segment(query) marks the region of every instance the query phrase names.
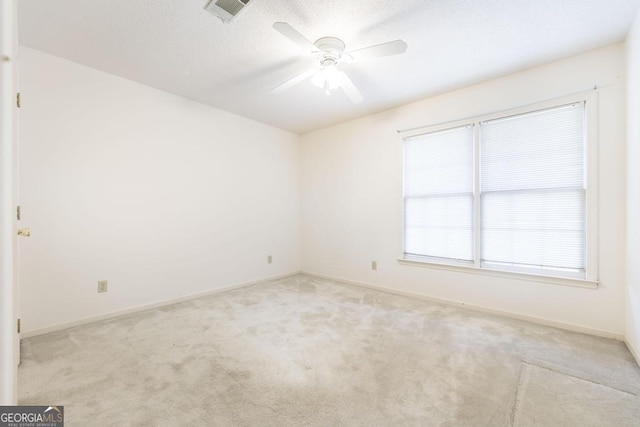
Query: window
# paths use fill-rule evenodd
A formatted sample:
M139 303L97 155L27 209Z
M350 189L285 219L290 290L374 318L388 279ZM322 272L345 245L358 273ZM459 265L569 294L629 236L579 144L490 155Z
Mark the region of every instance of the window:
M540 275L594 280L594 267L589 265L592 237L588 224L590 196L588 198L586 100L519 112L489 116L450 126L415 131L404 137L404 260Z
M457 128L408 138L405 143L405 167L407 172L405 176L405 251L407 255L460 260L469 262L473 262L473 206L474 202L473 179L473 128L469 126Z

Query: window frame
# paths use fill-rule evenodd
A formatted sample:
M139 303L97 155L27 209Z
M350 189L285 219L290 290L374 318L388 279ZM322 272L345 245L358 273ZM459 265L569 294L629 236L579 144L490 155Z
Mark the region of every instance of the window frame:
M486 114L411 129L399 132L401 149L400 206L401 210L400 221L400 235L398 264L453 271L571 286L598 288L598 127L598 103L597 90L583 92ZM539 274L539 272L527 272L487 268L481 265L480 240L481 227L480 218L480 169L479 165L480 145L480 123L486 121L559 107L575 103L584 103L585 113L585 191L586 195L585 208L585 278ZM473 264L440 258L414 257L405 255L405 190L404 139L462 126L473 126L473 140L474 181L473 235L474 259Z

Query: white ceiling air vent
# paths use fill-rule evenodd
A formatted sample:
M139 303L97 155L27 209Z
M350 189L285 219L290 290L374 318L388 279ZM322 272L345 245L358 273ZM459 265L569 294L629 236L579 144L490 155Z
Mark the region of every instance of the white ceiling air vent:
M204 9L221 19L223 22L227 23L239 14L251 0L210 0Z

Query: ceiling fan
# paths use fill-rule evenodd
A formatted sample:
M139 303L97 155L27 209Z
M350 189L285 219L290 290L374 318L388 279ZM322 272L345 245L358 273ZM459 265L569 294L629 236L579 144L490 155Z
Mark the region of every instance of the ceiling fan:
M286 22L276 22L273 26L276 30L319 60L319 65L288 80L272 89L271 93L280 93L309 78L313 84L324 89L328 96L331 91L340 87L351 101L356 104L363 101L363 96L348 76L342 71L337 68L339 64L352 62L362 59L374 58L399 54L406 52L407 44L401 39L351 51L345 51L345 43L337 37L321 37L314 44Z

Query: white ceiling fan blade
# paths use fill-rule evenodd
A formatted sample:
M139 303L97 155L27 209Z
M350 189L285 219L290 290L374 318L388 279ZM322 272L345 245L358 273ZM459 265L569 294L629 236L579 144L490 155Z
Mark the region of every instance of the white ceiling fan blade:
M407 43L402 40L393 41L376 45L356 50L346 53L355 60L388 56L404 53L407 49Z
M310 41L295 29L287 23L283 22L277 22L273 24L273 28L308 52L313 52L318 50L316 46Z
M271 89L271 93L276 94L280 93L311 77L320 70L317 68L316 68L306 71L279 85Z
M356 87L350 78L343 72L342 77L341 86L345 93L352 103L357 104L361 103L363 101L363 97L359 90Z

